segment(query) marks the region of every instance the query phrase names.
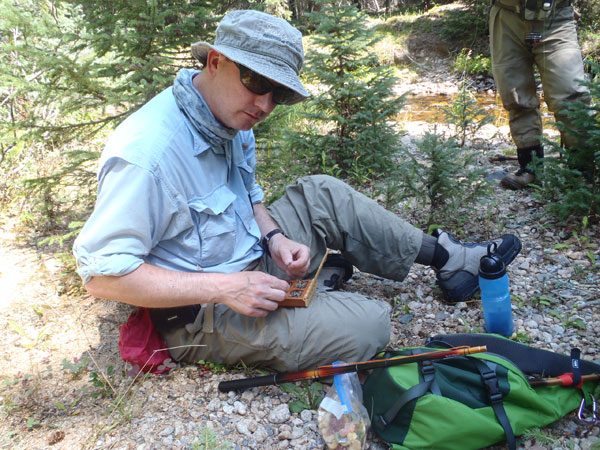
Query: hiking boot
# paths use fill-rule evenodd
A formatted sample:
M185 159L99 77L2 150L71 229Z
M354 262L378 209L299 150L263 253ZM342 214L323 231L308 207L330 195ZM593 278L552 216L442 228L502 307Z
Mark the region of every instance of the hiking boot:
M527 169L520 169L514 174L509 174L504 177L500 182L503 187L514 190L520 190L536 181L536 176L532 172Z
M438 283L443 291L444 301L451 303L455 303L467 300L475 294L479 289L478 271L481 257L487 254L487 248L492 241L478 243L463 243L448 233L438 229L434 231L433 236L439 238L436 246L440 245L440 250L447 252L447 259L444 265L436 270ZM522 246L520 241L515 235L507 234L493 241L497 244L496 252L502 259L506 267L510 264L521 250Z

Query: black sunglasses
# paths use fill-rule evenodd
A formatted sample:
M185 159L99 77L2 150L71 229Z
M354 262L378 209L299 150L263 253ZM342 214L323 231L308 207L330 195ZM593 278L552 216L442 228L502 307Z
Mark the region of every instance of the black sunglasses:
M301 95L290 89L285 87L276 85L265 77L238 63L234 61L231 61L236 65L240 72L240 81L248 90L257 95L264 95L270 92L273 92L272 99L273 103L280 105L291 105L300 101L304 98Z

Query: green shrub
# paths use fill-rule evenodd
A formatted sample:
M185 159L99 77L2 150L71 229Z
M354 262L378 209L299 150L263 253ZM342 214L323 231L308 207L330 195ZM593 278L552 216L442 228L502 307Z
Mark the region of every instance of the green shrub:
M546 202L548 211L556 215L559 219L580 218L586 216L596 221L600 218L600 103L600 80L598 76L593 82L582 82L589 88L592 102L589 104L583 101L567 104L563 112L569 118L569 123L560 122L556 123L562 133L576 138L579 144L568 150L564 149L555 142L544 140L545 145L550 151L559 153L562 158L545 158L544 167L539 177L541 182L539 194Z
M474 49L481 52L487 51L488 45L488 16L489 0L468 0L464 2L464 7L451 9L446 11L441 31L441 36L445 39L460 46Z
M480 75L487 76L492 76L491 61L490 57L479 54L473 54L472 49L463 49L457 56L454 65L454 70L465 75L476 76Z
M446 106L441 107L445 121L453 127L455 136L462 148L465 145L468 139L475 139L478 131L484 126L492 122L492 118L479 104L476 98L469 88L469 83L464 82L460 87L456 98Z
M303 103L292 106L277 107L264 121L258 123L253 130L255 135L257 164L256 173L257 180L264 189L266 198L264 202L268 205L283 195L285 186L296 181L300 177L309 173L304 162L298 158L298 154L290 147L287 137L292 129L301 130L309 126L300 120L300 112L304 107Z
M395 179L399 186L395 193L402 192L403 199L413 199L417 207L426 212L426 225L443 221L450 223L455 223L457 219L457 212L462 208L468 208L469 204L476 201L484 195L488 194L490 189L489 185L484 179L484 171L474 165L475 153L462 147L454 136L448 138L435 130L428 132L417 143L417 151L413 152L406 150L400 155L402 162L398 167Z

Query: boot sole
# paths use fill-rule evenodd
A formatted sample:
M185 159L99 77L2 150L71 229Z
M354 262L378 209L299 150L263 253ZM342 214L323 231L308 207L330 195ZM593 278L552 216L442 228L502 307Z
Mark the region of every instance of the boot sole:
M478 275L473 275L467 272L457 272L448 280L441 280L438 275L438 283L442 289L444 301L451 304L466 301L479 291L479 284ZM522 248L522 244L516 236L513 236L514 240L511 246L501 256L506 266L510 264L520 252Z

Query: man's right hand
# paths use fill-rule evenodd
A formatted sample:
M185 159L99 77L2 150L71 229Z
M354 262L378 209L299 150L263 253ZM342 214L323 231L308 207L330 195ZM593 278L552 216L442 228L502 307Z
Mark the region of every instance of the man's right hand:
M266 317L268 313L277 309L280 302L284 300L289 287L288 283L264 272L252 271L248 271L228 275L229 280L226 286L222 286L221 292L217 301L227 305L232 309L242 314L255 317Z

